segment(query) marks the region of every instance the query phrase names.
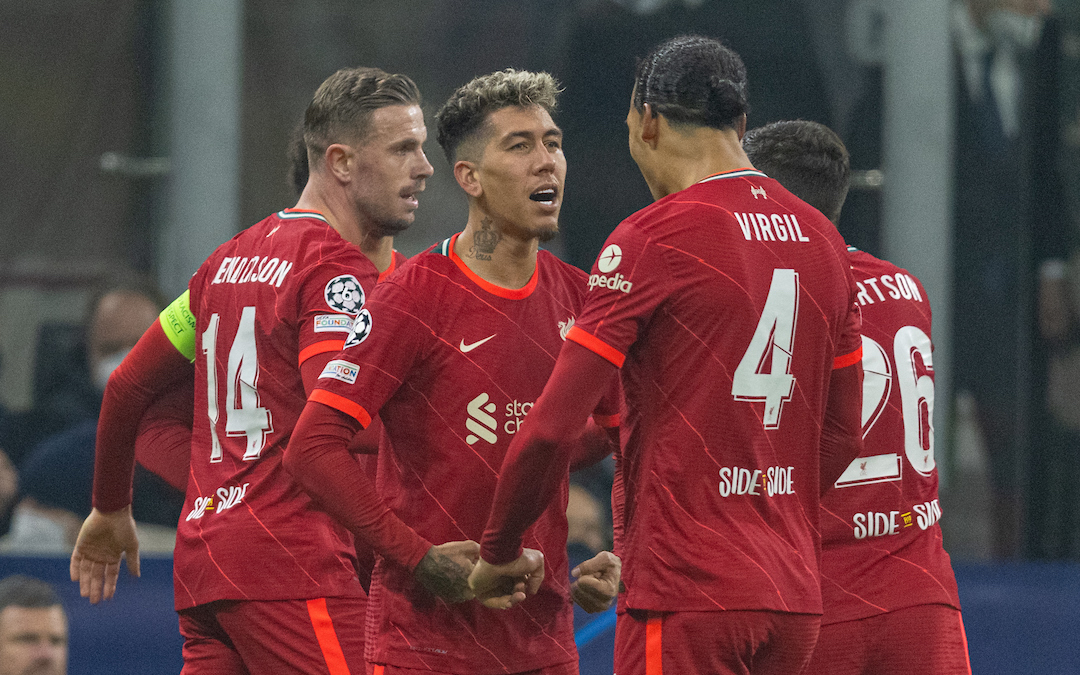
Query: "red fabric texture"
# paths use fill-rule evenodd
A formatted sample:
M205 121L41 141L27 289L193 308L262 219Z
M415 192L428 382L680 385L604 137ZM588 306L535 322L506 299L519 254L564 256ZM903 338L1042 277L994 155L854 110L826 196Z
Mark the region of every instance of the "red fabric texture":
M117 511L131 503L137 437L139 422L156 397L182 377L190 378L191 364L177 351L163 331L159 322L154 322L110 377L104 394L97 432L93 497L94 508L107 513Z
M863 450L861 423L863 370L860 361L854 364L834 370L830 380L828 398L822 427L820 443L819 488L821 494L827 492L848 465Z
M139 464L182 492L186 490L190 469L191 441L193 418L193 380L186 378L179 380L166 392L154 400L139 423L136 444L136 459Z
M499 480L482 544L481 556L493 565L509 562L520 556L522 534L533 523L556 496L561 480L569 467L573 443L559 443L583 424L590 413L597 405L616 373L616 368L611 362L575 342L567 340L541 396L513 440L502 465Z
M332 597L309 600L250 601L220 601L180 611L180 631L185 639L183 650L184 662L183 675L248 675L252 673L272 673L276 675L361 675L366 672L364 631L355 628L364 624L367 601L364 597Z
M356 420L341 412L319 403L309 403L299 418L284 457L284 466L317 502L357 537L369 543L379 554L411 570L418 564L432 545L418 535L393 514L376 492L374 483L348 448L360 427Z
M812 653L818 635L820 616L766 611L660 612L632 611L617 617L614 666L619 675L778 675L791 675L802 672Z
M861 619L840 622L823 626L812 658L803 675L863 675L870 672L876 675L972 675L961 612L953 607L935 604L910 607Z

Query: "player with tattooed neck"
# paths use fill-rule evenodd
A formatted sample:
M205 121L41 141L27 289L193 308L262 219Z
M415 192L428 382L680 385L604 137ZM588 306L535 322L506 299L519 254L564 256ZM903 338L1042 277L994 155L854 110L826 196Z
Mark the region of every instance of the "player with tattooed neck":
M458 89L437 115L439 141L470 204L465 229L414 258L372 293L367 312L310 395L286 454L286 465L321 503L336 498L338 519L363 538L361 513L376 510L378 499L371 490L356 489L365 478L349 467L347 441L378 412L385 426L379 461L379 490L393 513L428 541L479 539L487 520L498 469L511 440L541 391L586 293L585 274L538 247L556 234L566 168L561 131L552 119L558 89L551 75L507 70L480 77ZM616 595L621 563L605 551L573 570L577 580L570 585L566 552L568 475L565 469L553 479L552 490L559 495L524 534L526 561L547 560L547 576L534 574L506 592L535 596L507 612L494 612L475 602L450 605L429 594L395 562L381 557L373 574L368 622L369 649L376 673L414 672L489 674L526 672L558 675L578 673L569 596L591 612L606 609ZM590 464L612 451L611 433L618 428L617 389L594 407L593 421L576 426L568 450L575 466ZM467 593L468 570L461 576L462 592Z

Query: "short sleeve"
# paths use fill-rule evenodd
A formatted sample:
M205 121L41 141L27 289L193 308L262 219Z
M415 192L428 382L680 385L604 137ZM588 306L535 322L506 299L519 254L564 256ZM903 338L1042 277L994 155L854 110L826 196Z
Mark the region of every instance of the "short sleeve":
M309 399L330 406L355 418L365 427L386 401L390 399L428 348L433 335L431 329L421 317L419 303L411 291L389 280L379 285L356 318L344 342L344 347L324 368Z
M566 338L587 348L621 368L629 350L653 314L668 296L670 280L658 248L648 235L630 221L624 221L610 236L595 263L587 282L588 290L583 309Z

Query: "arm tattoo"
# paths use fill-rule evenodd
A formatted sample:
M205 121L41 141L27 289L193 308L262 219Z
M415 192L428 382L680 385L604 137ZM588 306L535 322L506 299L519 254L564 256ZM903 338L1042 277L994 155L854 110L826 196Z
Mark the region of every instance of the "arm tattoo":
M460 565L451 558L436 551L433 546L416 567L414 574L416 578L426 589L450 603L462 602L470 598L468 580L471 570L464 566Z

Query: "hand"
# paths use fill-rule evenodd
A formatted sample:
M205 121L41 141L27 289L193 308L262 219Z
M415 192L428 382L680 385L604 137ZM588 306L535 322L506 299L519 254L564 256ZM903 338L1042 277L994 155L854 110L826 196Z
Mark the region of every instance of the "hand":
M414 575L418 582L431 592L449 603L460 603L471 599L475 596L469 587L469 576L479 558L480 545L474 541L468 540L446 543L431 547L414 571Z
M512 562L500 565L493 565L481 559L477 562L469 579L469 584L478 599L487 607L498 609L509 609L537 592L544 578L544 556L540 551L526 548L520 557Z
M130 504L123 509L109 513L102 513L95 508L84 522L78 536L70 563L70 576L72 581L80 583L80 596L88 598L93 605L103 599L111 599L115 594L121 558L126 556L129 573L136 577L140 576L137 534Z
M592 558L582 563L572 570L571 574L576 579L571 586L571 594L574 601L588 613L597 613L609 609L616 597L620 587L621 573L621 560L610 551L602 551Z

